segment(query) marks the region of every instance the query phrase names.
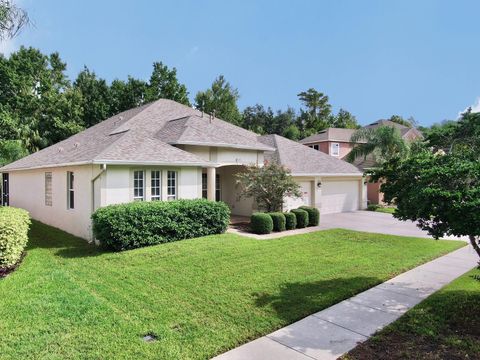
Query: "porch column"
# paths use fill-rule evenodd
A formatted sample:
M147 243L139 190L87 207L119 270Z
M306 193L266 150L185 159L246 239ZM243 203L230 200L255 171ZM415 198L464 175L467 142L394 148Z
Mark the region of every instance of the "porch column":
M214 167L211 167L207 168L207 199L213 201L217 200L216 199L215 192L216 194L216 168Z

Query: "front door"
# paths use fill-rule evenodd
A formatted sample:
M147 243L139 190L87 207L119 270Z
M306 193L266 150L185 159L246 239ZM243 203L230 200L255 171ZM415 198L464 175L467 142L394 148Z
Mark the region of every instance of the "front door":
M5 206L9 206L9 174L7 173L3 173L2 176L2 188L1 205Z

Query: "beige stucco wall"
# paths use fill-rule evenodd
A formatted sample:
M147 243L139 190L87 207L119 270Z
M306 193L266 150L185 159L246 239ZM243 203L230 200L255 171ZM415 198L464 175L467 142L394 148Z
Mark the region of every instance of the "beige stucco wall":
M92 165L78 166L9 172L10 176L9 182L10 192L10 206L23 208L29 211L32 218L52 226L57 227L77 236L87 239L91 239L91 223L90 218L92 207L92 202L91 181L100 171L100 167ZM74 182L75 200L75 204L74 209L67 209L67 171L73 171L75 178ZM52 172L52 206L45 205L45 172Z
M264 160L263 151L240 149L235 149L214 147L190 145L183 145L182 149L198 156L207 161L211 161L219 164L226 165L262 165Z
M254 210L254 202L253 198L240 198L240 187L236 183L235 175L244 168L241 166L226 166L224 167L217 168L217 172L220 176L221 198L229 207L233 215L250 216Z

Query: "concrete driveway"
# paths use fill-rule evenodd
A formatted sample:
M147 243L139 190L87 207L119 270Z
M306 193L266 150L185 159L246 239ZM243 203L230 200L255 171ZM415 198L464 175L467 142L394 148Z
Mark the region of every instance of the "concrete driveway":
M321 215L319 228L322 229L341 228L368 232L417 237L431 238L426 231L422 231L412 221L400 221L396 219L390 214L367 211L357 211L353 212ZM451 236L446 239L464 240L468 240L468 238L458 238Z

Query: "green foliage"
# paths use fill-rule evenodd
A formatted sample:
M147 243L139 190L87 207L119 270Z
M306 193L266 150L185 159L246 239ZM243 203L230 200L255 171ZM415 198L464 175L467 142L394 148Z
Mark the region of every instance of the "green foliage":
M239 96L238 90L232 87L229 82L228 83L222 74L219 77L215 79L210 88L204 91L198 92L195 97L195 104L196 108L207 113L212 114L216 117L234 124L237 125L241 125L242 119L241 114L238 108L237 103Z
M394 216L402 220L410 220L418 222L418 226L436 238L446 235L469 236L472 245L480 256L480 249L478 245L480 237L480 176L479 149L470 148L471 144L465 147L460 147L461 151L453 151L449 153L435 153L426 148L412 152L407 159L394 158L384 164L382 168L375 171L373 175L373 180L384 179L381 190L384 194L384 201L397 206Z
M177 77L177 72L176 68L169 69L168 67L161 62L155 62L153 65L153 71L145 95L145 101L149 102L157 100L161 98L168 99L178 102L185 105L190 106L187 89L185 85L179 83Z
M227 205L222 202L213 202L202 199L196 200L179 200L167 202L138 202L109 206L97 209L92 216L94 237L103 244L112 249L119 251L185 239L221 233L225 232L229 223L230 211Z
M289 212L284 213L284 214L286 221L286 230L292 230L296 228L297 226L296 214Z
M367 206L367 210L370 211L377 211L378 208L379 210L380 206L377 204L368 204Z
M296 215L297 228L304 228L308 226L309 226L309 215L307 211L303 209L292 209L291 212L292 213Z
M404 126L411 128L415 126L415 119L412 118L412 117L406 120L402 116L396 115L392 115L388 120L393 121L391 122L397 123Z
M17 160L27 155L28 155L28 151L24 147L20 140L0 140L0 167Z
M341 108L336 115L330 117L329 126L329 127L342 128L352 129L356 129L360 128L360 126L357 121L355 116L354 116L349 112L346 110Z
M299 209L305 210L308 213L309 217L309 221L308 226L318 226L320 221L320 213L318 209L314 207L306 206L301 206Z
M253 166L248 166L244 172L241 172L236 175L237 182L241 187L241 191L240 195L245 198L254 198L257 203L259 209L269 212L277 212L282 210L284 199L286 197L301 197L300 187L290 174L290 171L275 162L265 163L263 167Z
M287 230L286 229L286 218L284 214L280 212L272 212L267 214L272 218L273 224L273 231L279 232Z
M259 234L268 234L272 232L274 227L273 221L271 216L269 214L265 213L254 213L251 215L250 222L251 229L254 233Z
M22 209L10 207L0 207L0 268L7 268L13 266L19 261L28 241L28 232L30 224L30 220L28 212Z
M351 142L356 143L353 148L348 154L346 158L347 161L352 162L361 157L365 158L372 153L375 158L375 161L380 164L394 157L401 156L406 156L408 152L408 146L402 137L400 132L397 128L390 126L381 126L376 128L361 128L354 133L351 138Z

